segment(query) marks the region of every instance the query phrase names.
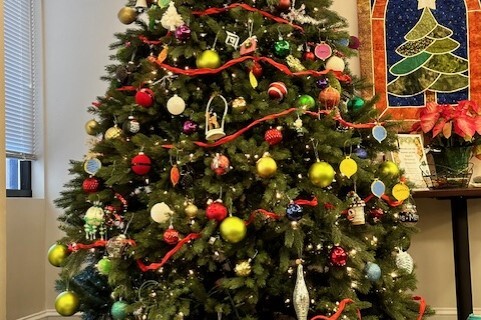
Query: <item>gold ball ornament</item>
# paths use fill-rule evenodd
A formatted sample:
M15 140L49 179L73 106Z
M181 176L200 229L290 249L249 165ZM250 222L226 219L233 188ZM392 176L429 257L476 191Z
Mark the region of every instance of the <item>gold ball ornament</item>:
M395 178L399 176L400 172L399 168L395 162L387 160L380 164L379 169L379 174L381 178Z
M238 263L237 263L234 270L237 276L244 277L246 277L250 275L252 270L250 263L247 261L242 261Z
M309 180L316 186L323 188L329 186L332 182L334 180L335 172L333 168L329 163L322 161L318 161L311 166L308 173Z
M221 63L220 57L218 53L214 50L206 50L200 54L197 58L196 60L196 64L197 68L206 68L215 69L219 67L220 67Z
M267 155L265 155L257 161L256 166L257 173L260 177L265 178L269 178L276 174L277 168L277 164L275 160L271 157Z
M198 208L195 204L191 203L190 203L185 207L184 211L187 216L192 219L196 217L198 213Z
M331 86L329 86L321 91L318 98L319 102L327 109L331 109L335 107L339 104L340 100L340 93L338 90Z
M60 244L54 244L49 248L48 253L48 260L50 264L56 267L60 267L64 265L65 260L69 255L70 253L66 245Z
M68 291L64 291L57 296L55 302L55 308L58 313L62 316L71 316L77 312L80 304L78 296L74 292Z
M122 133L122 129L121 129L116 125L108 129L107 130L104 135L105 139L109 140L116 139L120 137Z
M220 226L220 233L223 239L229 242L233 243L237 243L244 239L246 234L247 229L244 221L237 217L227 217L227 218L223 220Z
M87 121L85 125L85 130L88 135L90 135L94 136L98 133L99 123L94 119L90 119L92 120Z
M135 8L129 7L124 7L122 8L121 8L117 15L120 22L127 25L133 23L137 18L137 10L136 12Z

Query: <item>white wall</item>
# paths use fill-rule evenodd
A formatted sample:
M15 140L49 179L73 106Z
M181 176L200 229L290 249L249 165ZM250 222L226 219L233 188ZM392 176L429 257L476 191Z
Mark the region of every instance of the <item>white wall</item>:
M15 319L48 309L52 309L56 294L53 289L54 283L58 270L46 263L46 249L61 236L56 219L60 211L53 206L53 200L58 197L64 183L69 180L67 172L69 159L82 159L87 149L84 124L90 117L85 110L97 96L104 94L107 84L99 80L109 60L108 45L114 41L113 33L124 30L124 26L118 22L116 14L125 1L111 0L84 0L80 1L66 0L43 0L44 22L45 99L44 114L44 129L45 199L8 200L8 271L8 319ZM421 219L419 226L422 232L414 237L410 252L416 261L419 286L417 292L425 297L429 304L444 311L448 316L456 307L452 255L450 210L447 202L435 200L419 200L417 204ZM481 235L475 228L481 224L481 200L471 200L469 204L472 246L472 264L474 299L475 307L481 308L481 276L476 271L481 269L481 256L476 252L481 252ZM356 0L335 0L333 8L350 21L350 33L357 35L357 11ZM355 58L350 64L353 72L359 72L359 62ZM447 316L442 319L455 319Z

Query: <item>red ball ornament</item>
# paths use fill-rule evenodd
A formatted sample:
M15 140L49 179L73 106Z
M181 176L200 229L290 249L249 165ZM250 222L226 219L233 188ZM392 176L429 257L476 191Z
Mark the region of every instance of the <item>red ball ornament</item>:
M261 64L257 62L254 62L252 67L251 70L254 76L257 77L258 77L262 76L263 72L263 69Z
M268 144L272 146L277 144L281 142L283 137L282 132L277 128L274 128L267 130L264 137L265 141L269 143Z
M282 100L287 93L287 89L286 85L282 82L275 82L271 83L268 89L269 98L277 100Z
M212 160L211 164L211 168L215 173L217 175L223 175L227 173L230 169L230 163L229 159L225 156L218 153L217 153Z
M174 245L178 243L179 241L179 232L176 230L172 228L170 228L166 230L163 235L163 240L167 243L171 245Z
M143 88L138 91L137 92L135 96L135 102L143 107L147 108L151 107L154 103L154 94L152 90L147 88Z
M95 177L91 177L87 178L83 181L82 186L83 191L87 193L93 193L97 191L100 184L99 179L98 179Z
M345 266L347 263L348 255L344 248L343 248L339 246L334 246L331 250L329 254L329 259L332 265L340 267Z
M340 100L340 92L336 89L331 86L329 86L321 91L318 98L319 102L327 109L331 109L335 107L339 104Z
M208 205L206 209L206 216L208 219L215 220L219 222L223 220L227 217L228 213L228 212L227 208L223 205L221 201L218 200L209 204Z
M278 10L284 11L289 9L291 6L291 0L279 0L277 6L276 6Z
M303 55L303 59L306 60L314 61L316 58L314 53L310 51L305 51Z
M382 218L384 214L384 210L381 208L371 208L369 212L372 217L377 220L381 219Z
M131 168L134 173L138 175L144 175L148 173L150 171L151 167L151 159L143 153L141 152L136 156L132 158L131 163Z

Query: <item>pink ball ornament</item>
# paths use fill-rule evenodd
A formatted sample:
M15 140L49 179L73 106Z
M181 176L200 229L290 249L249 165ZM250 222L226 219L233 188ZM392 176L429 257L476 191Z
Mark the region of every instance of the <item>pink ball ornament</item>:
M276 100L282 100L287 93L287 89L286 85L282 82L274 82L272 83L271 83L268 89L268 93L270 98Z
M151 107L154 103L154 94L152 90L147 88L143 88L138 91L137 92L135 96L135 102L141 106L147 108Z
M188 26L184 24L176 28L175 33L175 38L181 41L185 41L191 38L191 30Z

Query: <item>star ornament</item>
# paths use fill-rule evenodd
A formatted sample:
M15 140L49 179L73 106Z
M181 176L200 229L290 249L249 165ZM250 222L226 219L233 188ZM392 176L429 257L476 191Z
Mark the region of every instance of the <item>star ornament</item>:
M432 9L436 9L436 0L418 0L418 9L428 8Z

